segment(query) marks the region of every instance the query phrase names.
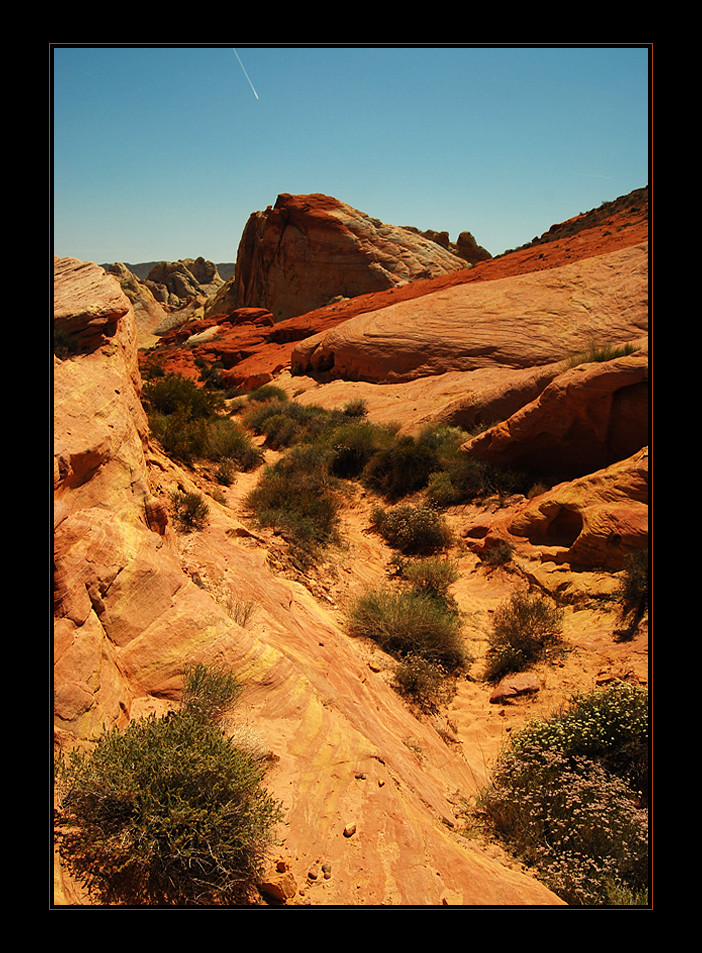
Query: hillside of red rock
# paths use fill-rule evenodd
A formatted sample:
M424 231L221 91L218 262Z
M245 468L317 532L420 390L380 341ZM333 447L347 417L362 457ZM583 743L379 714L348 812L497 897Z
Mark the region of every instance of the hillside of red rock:
M415 274L411 279L377 291L359 291L352 297L340 295L338 281L323 293L328 297L339 295L341 299L287 319L277 320L266 303L273 295L255 297L252 291L233 293L236 277L206 306L207 317L183 323L171 334L166 334L140 357L142 365L152 364L194 379L201 375L197 364L221 365L224 384L250 389L290 367L293 349L297 342L335 327L353 317L469 283L490 281L548 270L639 244L648 240L648 189L643 189L592 212L552 227L547 233L527 246L496 258L480 261L471 266L454 258L443 274L427 277ZM424 244L424 254L442 252L441 247L431 242ZM248 320L246 308L256 308L256 319ZM260 310L269 311L268 328L262 320Z

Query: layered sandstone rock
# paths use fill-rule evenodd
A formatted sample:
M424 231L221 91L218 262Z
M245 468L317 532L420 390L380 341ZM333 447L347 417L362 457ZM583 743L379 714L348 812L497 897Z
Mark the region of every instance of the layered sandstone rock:
M134 310L140 346L148 346L157 339L154 332L168 319L168 311L166 306L154 296L153 291L136 277L123 263L117 262L106 267L107 272L116 276L122 289L129 299Z
M268 308L277 322L328 305L334 298L351 298L361 294L381 291L407 282L452 272L468 267L466 262L415 231L386 224L331 197L319 194L303 195L280 194L274 206L251 215L245 227L238 250L235 276L226 292L228 305L232 307L252 306ZM223 300L217 300L211 307L223 310Z
M488 368L524 369L547 365L584 350L591 344L624 344L646 337L648 323L648 244L642 244L546 271L487 282L460 285L361 315L294 345L291 358L292 372L303 374L324 373L327 377L380 382L405 381L449 371L472 371Z
M567 566L576 571L597 569L618 572L623 568L627 555L648 547L649 522L648 447L644 447L630 457L571 481L561 483L531 499L485 516L484 520L474 520L463 529L466 541L475 553L484 554L504 542L529 544L542 560Z
M648 354L643 348L634 354L600 362L586 362L557 375L534 400L525 403L519 410L466 443L463 448L468 453L492 463L525 469L536 475L578 476L599 469L633 454L649 443L649 420Z

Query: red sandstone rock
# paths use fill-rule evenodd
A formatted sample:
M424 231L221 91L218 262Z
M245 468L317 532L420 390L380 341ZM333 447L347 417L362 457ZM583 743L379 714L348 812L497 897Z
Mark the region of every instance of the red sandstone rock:
M646 337L648 322L648 247L646 243L550 270L483 283L467 283L360 315L295 345L291 356L293 373L307 374L324 373L330 377L381 382L408 380L453 371L477 370L488 367L531 368L556 362L588 347L594 341L600 344L621 344Z
M272 312L276 321L305 313L326 305L334 298L350 298L370 292L382 291L402 283L464 269L467 263L414 231L386 224L335 199L321 194L301 195L280 194L274 206L251 215L245 227L238 250L235 275L227 292L236 307L265 307Z
M481 556L505 541L515 545L521 552L578 570L602 569L617 572L623 568L626 556L635 551L647 548L649 532L648 481L648 448L643 448L633 456L575 480L559 484L529 500L513 501L463 527L466 546Z
M535 674L527 672L511 674L502 679L491 694L489 700L491 704L504 704L520 696L534 694L540 690L540 682Z
M538 475L578 476L601 468L632 455L648 443L649 421L648 357L645 348L635 354L601 362L583 363L560 374L535 398L506 419L470 440L463 448L467 453L492 463L524 469Z

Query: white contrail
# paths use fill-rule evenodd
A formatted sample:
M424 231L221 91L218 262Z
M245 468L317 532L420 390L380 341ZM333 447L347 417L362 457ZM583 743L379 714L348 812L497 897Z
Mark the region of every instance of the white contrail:
M248 81L255 96L257 100L260 99L249 76L240 58L236 48L233 48L235 54L245 76Z

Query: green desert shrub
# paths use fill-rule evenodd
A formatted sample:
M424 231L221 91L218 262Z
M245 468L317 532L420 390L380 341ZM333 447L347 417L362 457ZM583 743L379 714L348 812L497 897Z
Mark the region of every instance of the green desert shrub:
M209 417L220 412L224 406L224 401L221 395L211 390L200 387L192 381L173 372L144 383L143 394L149 410L168 416L179 414L183 417L201 419Z
M571 356L568 360L569 366L574 367L583 363L604 362L632 354L635 350L635 346L630 343L622 345L616 345L609 343L601 344L597 342L591 342L585 350L576 354Z
M512 559L514 552L514 548L513 544L506 540L502 540L496 542L485 550L481 555L481 561L489 566L498 566L506 564Z
M171 495L174 519L177 526L185 532L202 529L206 526L209 518L209 507L203 496L195 491L184 491L177 489Z
M623 577L618 591L620 620L624 623L625 627L620 635L624 638L633 636L639 623L649 607L649 556L648 549L643 549L630 554L626 557Z
M441 599L448 600L450 587L459 579L458 567L455 561L438 556L429 557L410 561L401 567L401 574L415 589Z
M246 471L252 470L263 461L263 452L253 441L249 433L238 422L225 417L209 420L206 426L206 443L203 455L208 459L219 462L228 460L235 464L237 468Z
M321 449L313 445L294 446L276 463L265 468L257 485L247 496L246 503L260 524L278 529L287 540L301 547L327 543L334 538L338 521L339 504L328 474L328 455Z
M571 698L569 705L549 718L533 721L512 737L509 745L501 754L488 787L479 795L478 806L491 829L524 862L536 868L539 878L570 905L633 905L645 903L648 889L648 815L641 787L648 775L648 697L644 689L623 682Z
M409 655L402 658L398 664L394 674L394 687L399 693L425 710L433 711L441 704L448 703L454 695L455 687L444 666L418 655Z
M272 384L263 384L248 393L247 398L249 402L265 402L271 400L281 401L284 402L288 401L288 394L281 388Z
M527 493L533 481L528 474L510 467L495 465L475 458L463 451L446 461L443 467L432 474L429 478L427 488L427 499L439 506L455 505L493 495L506 496L516 493Z
M334 425L344 419L341 411L330 411L315 405L303 405L293 401L273 397L265 401L252 403L243 413L243 421L246 427L261 435L265 435L269 445L276 449L282 449L302 442L313 442Z
M344 405L343 412L346 416L353 418L359 418L364 417L368 414L367 402L362 398L353 398Z
M389 545L405 555L432 555L450 546L452 539L450 531L443 517L431 506L415 506L408 504L403 504L387 511L379 507L374 514L374 525Z
M89 750L69 752L56 760L57 815L56 820L57 845L64 864L100 903L121 906L182 906L247 904L254 900L266 859L274 840L275 825L281 817L280 807L263 787L266 760L252 748L238 745L223 732L222 718L239 695L239 685L229 675L198 666L187 672L182 707L161 718L154 715L130 722L124 731L106 728Z
M171 373L144 383L144 401L152 433L168 455L185 463L200 459L220 461L228 457L241 469L251 469L261 462L262 454L242 425L223 414L227 404L221 394L176 374Z
M549 600L537 594L516 593L496 610L488 638L489 643L486 667L486 678L490 681L498 680L505 675L523 670L531 664L542 659L560 643L562 638L563 610Z
M395 501L425 488L431 475L440 465L438 452L430 443L419 441L410 436L399 436L390 446L375 453L366 466L363 475L363 480L366 485L390 501Z
M460 615L446 606L442 601L412 589L394 589L379 588L363 594L351 606L348 615L349 634L371 638L384 651L397 658L417 656L451 671L460 667L467 661L462 636L462 623Z
M320 440L331 449L330 470L336 476L347 479L357 479L361 477L369 463L375 456L389 446L393 439L393 433L391 429L371 423L366 420L352 417L330 428Z

